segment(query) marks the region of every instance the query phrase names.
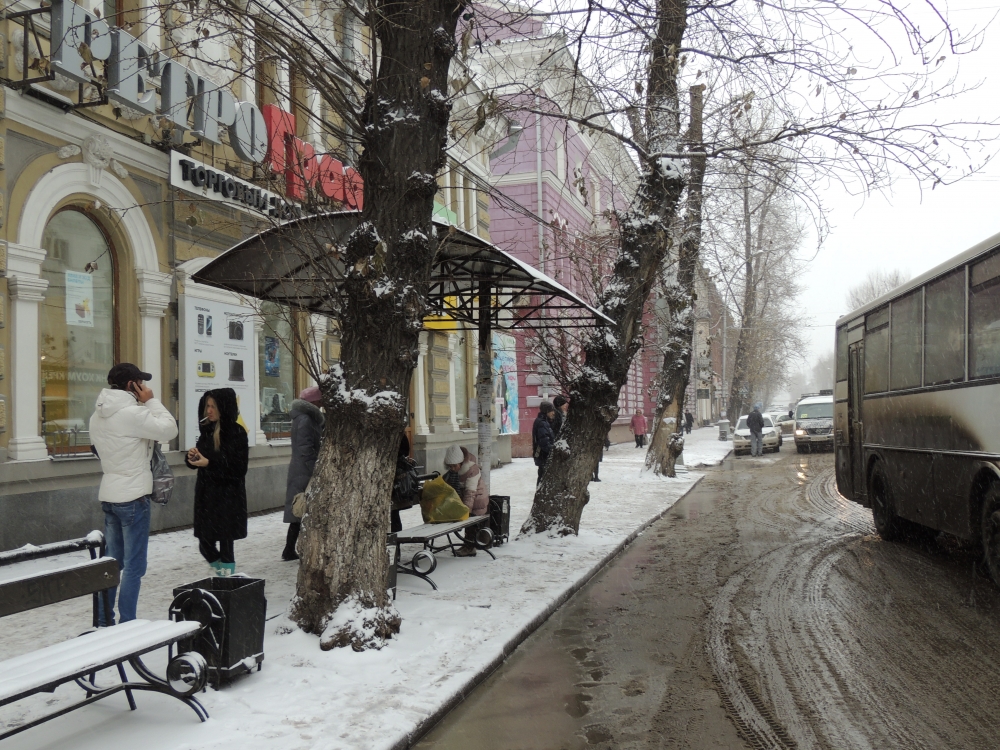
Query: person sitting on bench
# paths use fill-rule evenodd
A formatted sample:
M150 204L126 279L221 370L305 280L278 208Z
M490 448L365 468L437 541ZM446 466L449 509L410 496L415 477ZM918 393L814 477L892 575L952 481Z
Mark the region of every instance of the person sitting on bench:
M453 445L448 448L444 461L447 471L444 476L445 481L454 488L470 511L470 516L481 516L487 513L489 502L487 491L477 459L464 447ZM476 548L469 540L454 554L463 557L476 555Z

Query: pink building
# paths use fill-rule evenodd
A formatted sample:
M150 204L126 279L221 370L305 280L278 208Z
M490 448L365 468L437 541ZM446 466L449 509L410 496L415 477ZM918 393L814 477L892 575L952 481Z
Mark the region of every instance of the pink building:
M490 230L492 242L588 299L593 299L595 290L606 280L614 255L612 225L615 212L625 209L637 183L638 171L635 162L617 139L581 128L555 113L588 114L597 104L587 81L578 74L563 36L549 34L538 17L519 19L512 14L509 2L501 10L488 5L476 5L478 48L471 65L481 86L497 95L511 124L508 138L498 144L490 159L494 187L505 197L490 200ZM529 456L531 448L530 426L542 399L550 400L562 390L557 373L546 372L539 358L533 354L530 336L520 335L517 344L521 434L512 441L512 456ZM651 415L656 398L649 388L660 368L659 355L651 344L638 355L619 400L620 416L612 431L612 441L629 440L628 421L637 407ZM529 110L549 111L553 115L538 115ZM565 349L572 358L572 340ZM649 326L647 336L655 335L653 326Z

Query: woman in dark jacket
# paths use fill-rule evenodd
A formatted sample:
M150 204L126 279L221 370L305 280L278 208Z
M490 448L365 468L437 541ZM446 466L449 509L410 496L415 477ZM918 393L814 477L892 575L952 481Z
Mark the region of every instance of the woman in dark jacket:
M306 490L314 470L323 436L324 416L319 407L323 401L319 387L313 386L300 391L299 398L292 402L289 414L291 418L291 438L292 454L288 470L284 511L284 522L289 524L285 547L282 553L282 560L288 561L297 560L296 544L300 529L300 519L294 515L292 508L294 496Z
M186 456L187 466L197 469L194 506L194 534L199 540L199 550L220 577L235 573L234 540L247 537L247 506L245 481L248 465L248 440L246 430L237 422L239 415L236 393L230 387L205 392L199 404L200 434L196 447L191 449Z

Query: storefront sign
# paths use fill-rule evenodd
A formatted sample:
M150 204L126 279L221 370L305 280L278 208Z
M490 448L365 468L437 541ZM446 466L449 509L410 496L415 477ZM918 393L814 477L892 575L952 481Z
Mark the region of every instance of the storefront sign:
M66 322L68 326L94 328L93 293L93 279L90 274L70 271L65 271L65 306Z
M265 105L262 109L252 102L239 102L229 90L197 74L176 60L171 60L119 28L112 28L95 13L69 0L51 0L52 71L86 85L94 77L91 60L105 62L108 98L114 102L149 115L159 114L173 128L173 143L182 144L186 133L213 145L222 145L222 132L227 134L228 144L241 160L255 164L268 163L275 172L285 177L287 197L303 201L306 187L314 187L326 197L354 209L362 209L363 182L357 171L327 154L316 154L313 146L295 136L295 116L274 105ZM159 77L159 107L153 81Z
M519 406L516 349L516 341L512 335L492 332L494 397L497 408L495 414L500 434L517 434L519 430L518 410ZM478 408L472 409L470 400L470 414L475 414Z
M358 172L328 154L316 154L313 146L295 136L296 128L296 117L274 105L264 105L263 115L268 135L267 163L275 174L284 174L286 183L286 195L291 199L304 200L306 187L314 187L327 198L343 204L351 209L360 210L363 206L363 180Z
M199 436L198 405L203 394L210 390L227 387L236 391L243 426L247 429L250 446L255 444L257 417L256 343L254 312L251 308L200 299L186 294L181 308L180 381L183 392L183 417L180 441L182 449L193 447Z
M278 194L213 168L173 150L171 154L171 185L207 199L234 204L238 207L280 220L287 220L300 217L302 213L301 207L288 202Z

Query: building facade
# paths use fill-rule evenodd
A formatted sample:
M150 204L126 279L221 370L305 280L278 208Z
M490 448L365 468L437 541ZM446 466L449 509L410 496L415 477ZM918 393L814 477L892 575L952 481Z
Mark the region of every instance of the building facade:
M564 36L549 34L541 17L528 11L519 16L515 4L477 4L481 51L472 57L475 71L504 103L504 110L513 125L506 140L490 155L493 183L503 199L490 202L491 236L495 244L552 277L585 299L592 299L609 274L615 251L612 227L616 211L625 210L637 184L638 169L620 141L592 130L587 131L560 114L569 113L576 118L595 114L600 103L590 92L589 83L578 73ZM516 340L521 424L530 425L540 403L560 393L560 374L572 374L572 365L560 373L530 335L517 335ZM620 416L611 433L614 441L629 440L628 422L637 407L651 415L656 399L651 386L661 365L652 341L636 357L619 401ZM531 456L530 428L514 438L513 456ZM569 360L579 351L572 336L564 337L554 345L562 348Z
M287 66L252 57L254 50L205 41L204 56L233 62L213 67L176 51L178 41L206 23L170 6L156 13L120 3L77 4L61 0L42 6L32 0L9 5L0 29L7 41L0 91L0 549L79 536L104 525L97 494L102 470L90 451L88 422L108 371L115 362L131 361L154 375L150 386L179 421L180 436L165 448L178 480L170 505L153 507L153 530L191 524L194 473L183 467L183 454L197 436L196 404L204 391L223 386L236 389L251 448L247 490L251 512L281 507L290 452L288 408L299 391L314 382L303 363L310 354L330 364L340 359L337 329L331 322L194 283L192 276L213 258L261 228L296 215L307 202L323 210L360 208L364 192L351 149L317 124L338 115ZM475 337L446 320L430 320L420 339L420 360L411 389L411 441L418 463L437 469L449 444L476 445L475 416L469 406L476 377ZM463 175L490 176L486 145L494 135L489 127L454 144L451 158L466 171L445 171L438 211L458 226L490 238L488 197ZM370 35L344 12L330 21L329 36L345 59L366 59ZM108 86L102 93L81 64L82 54L102 62ZM481 94L472 88L455 103L458 116L476 109ZM509 437L501 436L493 454L509 461ZM85 40L63 31L71 26L88 30ZM50 36L72 42L52 45Z

